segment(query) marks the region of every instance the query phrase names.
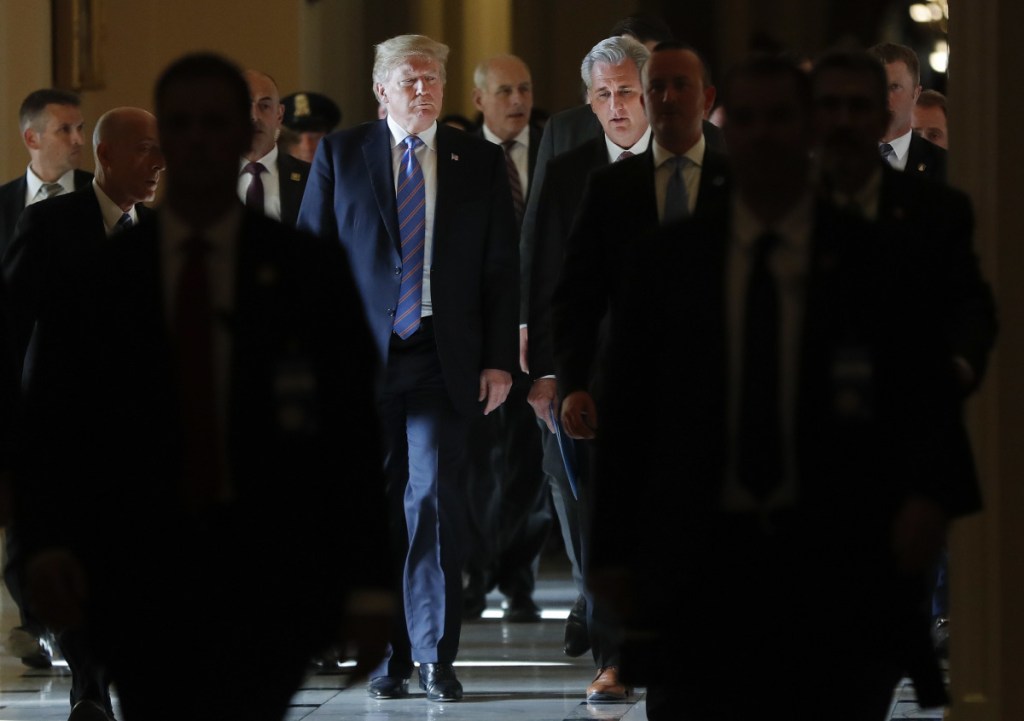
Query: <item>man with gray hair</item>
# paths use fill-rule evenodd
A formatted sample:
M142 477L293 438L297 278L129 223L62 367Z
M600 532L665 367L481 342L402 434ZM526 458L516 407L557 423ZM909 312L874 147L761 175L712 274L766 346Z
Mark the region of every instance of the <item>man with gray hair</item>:
M326 136L315 158L299 215L298 227L336 240L346 249L383 366L377 399L386 439L385 473L391 506L395 573L403 583L404 612L394 630L389 657L371 677L369 696L382 700L406 696L414 662L419 662L419 682L431 701L458 701L463 693L453 667L460 638L466 507L459 485L465 465L466 436L471 418L494 412L506 399L517 364L518 261L514 214L503 153L494 145L437 123L443 98L448 47L422 35L402 35L376 45L372 88L387 113L386 118Z
M93 134L96 174L89 186L27 206L18 224L16 234L3 257L3 271L8 286L14 348L18 365L25 364L23 375L26 391L33 392L36 386L30 349L30 338L37 319L51 315L63 273L88 274L96 251L109 236L132 226L153 212L141 204L154 200L164 161L158 140L156 118L144 109L121 107L106 112L97 123ZM62 629L56 638L72 673L72 719L113 717L107 673L96 661L82 626ZM13 524L9 529L10 575L21 578L24 571L21 545L22 533L36 531Z
M560 404L555 371L551 302L562 267L567 240L591 173L622 159L647 152L651 133L644 110L641 74L650 54L647 49L632 37L618 36L602 40L584 57L580 73L587 87L591 108L603 128L603 134L550 161L538 200L536 225L531 246L524 250L532 259L528 321L529 339L528 356L530 377L534 380L528 398L537 417L547 426L543 429L545 464L552 482L552 494L574 570L574 576L581 594L566 629L566 654L579 656L588 646L575 641L575 626L586 624L598 674L586 693L589 701L612 701L624 699L630 690L618 680L618 651L605 618L584 595L582 569L590 541L587 489L587 447L577 443L578 475L585 479L577 485L580 496L577 500L566 473L558 473L561 458L554 419Z

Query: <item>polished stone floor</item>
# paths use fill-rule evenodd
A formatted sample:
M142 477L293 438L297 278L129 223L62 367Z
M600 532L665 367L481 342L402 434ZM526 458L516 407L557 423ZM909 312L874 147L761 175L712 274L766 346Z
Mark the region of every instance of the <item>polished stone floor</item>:
M555 562L544 563L535 598L545 612L543 621L535 624L508 624L501 621L501 595L492 594L485 618L465 625L457 670L466 692L464 702L452 704L431 703L417 687L410 698L396 701L373 701L366 695L364 681L350 687L345 668L329 673L312 673L290 707L288 721L331 721L345 719L376 721L434 720L455 721L563 721L571 719L642 721L646 718L642 690L625 702L613 704L586 704L583 693L593 674L589 656L571 660L561 653L562 622L576 596L566 568ZM17 660L3 653L0 657L0 721L64 721L69 713L68 699L70 676L61 664L48 671L30 671ZM921 711L913 701L913 689L903 683L894 696L890 718L942 719L941 711ZM0 640L6 639L8 630L17 623L17 612L5 590L0 597Z

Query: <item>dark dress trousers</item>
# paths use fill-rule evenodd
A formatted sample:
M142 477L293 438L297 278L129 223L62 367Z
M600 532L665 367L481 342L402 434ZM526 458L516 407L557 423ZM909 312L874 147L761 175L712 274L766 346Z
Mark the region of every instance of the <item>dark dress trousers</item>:
M8 245L13 238L18 220L25 207L25 198L27 190L27 178L23 175L0 187L0 257L5 252ZM87 186L93 177L91 173L79 170L74 170L74 184L75 190L79 190Z
M498 369L513 373L518 365L517 309L519 305L515 224L502 149L447 126L436 127L436 191L430 281L432 316L405 342L392 331L402 272L390 129L385 119L325 136L317 150L299 217L299 227L340 244L347 252L384 371L377 402L387 435L385 465L396 559L394 572L401 577L405 596L405 623L394 630L392 655L376 675L409 678L413 661L451 663L457 654L461 624L466 509L461 487L468 421L482 411L478 398L481 369Z
M727 214L694 218L662 230L658 237L637 247L630 263L630 283L609 343L606 395L598 443L596 523L614 523L631 545L597 535L591 560L594 572L629 568L635 605L623 654L623 675L648 684L650 718L816 718L823 702L843 707L842 718L881 718L898 678L909 672L923 705L941 703L945 696L929 639L923 576L899 570L891 550L892 523L900 507L914 496L932 500L952 518L979 509L979 491L959 410L959 398L942 335L943 322L914 292L914 281L874 229L822 205L815 214L804 294L793 430L796 505L760 512L726 512L722 500L728 470L738 458L729 441L729 352L726 304L730 222ZM636 512L622 514L621 489L627 482ZM859 593L848 593L849 578L857 578ZM757 613L750 613L750 595L757 592Z
M236 248L233 310L220 320L231 338L224 376L222 455L229 496L221 502L191 510L183 472L187 434L182 418L182 397L195 391L181 387L166 305L158 218L111 237L95 251L89 273L64 276L54 282L59 297L43 306L37 320L36 359L27 401L31 437L16 501L28 556L42 548L67 548L83 562L89 583L86 622L90 645L108 666L127 718L177 719L181 707L169 700L183 689L203 688L204 700L194 717L280 719L305 675L310 656L338 642L348 594L353 588L388 590L386 511L379 461L379 437L372 391L377 359L347 263L338 245L298 233L262 216L243 212ZM337 560L326 573L323 558Z

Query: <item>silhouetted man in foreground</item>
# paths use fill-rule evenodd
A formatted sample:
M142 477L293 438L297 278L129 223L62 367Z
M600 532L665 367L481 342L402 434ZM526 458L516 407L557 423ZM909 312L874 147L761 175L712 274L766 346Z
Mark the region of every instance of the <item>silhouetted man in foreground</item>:
M127 719L281 719L312 655L333 643L354 643L361 673L382 657L392 597L388 590L386 521L373 400L374 352L344 255L335 244L314 239L242 208L235 194L239 158L251 145L249 89L235 65L215 55L190 55L172 64L157 82L155 102L168 174L166 204L154 219L112 237L99 249L93 275L63 277L50 313L38 318L34 388L28 397L31 463L16 496L18 520L44 512L56 520L26 535L29 604L54 629L83 626L95 651L108 665ZM323 567L322 558L338 560L330 570Z

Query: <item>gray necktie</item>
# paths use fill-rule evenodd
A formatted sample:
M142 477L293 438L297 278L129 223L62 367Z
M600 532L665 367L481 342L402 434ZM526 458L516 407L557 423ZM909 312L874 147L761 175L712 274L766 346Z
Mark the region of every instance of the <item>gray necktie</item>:
M882 158L891 166L896 159L896 155L893 147L888 143L883 143L879 145L879 151Z
M663 218L663 225L685 218L689 215L689 202L686 184L683 174L683 170L690 162L686 156L677 156L667 162L673 166L672 172L667 185Z
M63 193L63 186L58 183L44 183L40 189L44 199L47 199Z

